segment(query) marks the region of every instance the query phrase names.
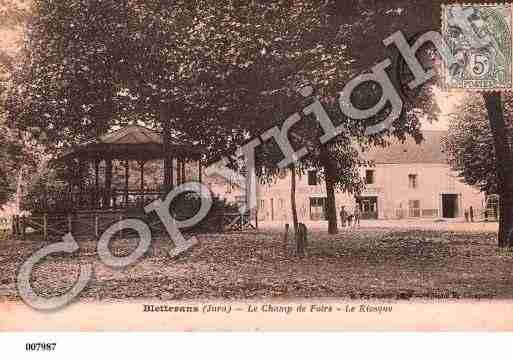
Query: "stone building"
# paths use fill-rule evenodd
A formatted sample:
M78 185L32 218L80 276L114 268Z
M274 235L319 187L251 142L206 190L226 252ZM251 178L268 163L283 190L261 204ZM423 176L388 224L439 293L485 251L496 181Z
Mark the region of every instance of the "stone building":
M355 206L359 206L364 219L447 218L463 218L465 210L472 207L477 218L485 205L485 195L474 187L464 184L449 166L443 145L444 131L424 131L424 141L417 145L411 137L403 143L396 141L386 148L373 148L362 155L373 162L373 167L361 168L361 174L367 184L365 190L358 196L340 192L336 193L337 213L343 205L350 212L354 211ZM290 177L288 171L284 171L271 185L258 185L258 216L260 221L282 221L291 219L290 200ZM298 214L301 221L315 221L325 219L326 192L325 185L319 181L316 171L308 171L308 173L297 178L297 192L296 197Z

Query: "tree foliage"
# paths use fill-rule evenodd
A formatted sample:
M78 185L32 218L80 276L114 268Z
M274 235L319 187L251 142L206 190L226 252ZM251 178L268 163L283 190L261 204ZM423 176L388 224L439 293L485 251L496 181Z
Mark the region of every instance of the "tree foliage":
M458 108L450 123L447 140L447 144L446 149L452 166L467 184L477 186L483 191L489 193L497 193L497 182L496 175L497 171L493 137L490 128L483 100L479 95L473 95Z
M13 130L7 126L7 112L5 104L17 53L17 42L21 37L20 32L26 20L27 14L27 10L23 2L19 2L8 0L4 0L0 2L0 17L3 21L0 25L0 36L2 39L0 50L0 207L11 199L16 187L16 180L20 163L34 164L32 153L30 147L24 148L23 139L19 131Z
M270 1L164 0L150 2L141 0L72 0L64 2L36 0L33 5L33 16L28 29L23 62L15 73L8 103L10 125L23 130L36 126L47 132L47 145L57 148L72 145L103 133L113 125L136 121L167 130L171 128L183 137L197 142L208 148L207 155L209 162L230 154L249 139L259 136L273 126L281 126L287 118L315 100L320 100L337 126L344 123L346 130L331 143L321 146L318 140L322 132L317 122L310 117L292 129L291 140L296 147L306 146L311 150L298 169L316 167L341 190L359 192L363 186L357 170L362 163L356 146L385 145L391 136L403 138L410 135L421 141L419 115L433 119L436 113L430 85L414 92L402 89L406 99L403 114L394 124L394 129L368 138L363 137L365 126L380 120L387 115L388 108L370 121L355 121L341 115L336 98L346 82L391 55L395 63L389 73L399 85L404 85L412 74L400 71L398 54L383 45L383 39L397 30L403 31L407 37L432 29L438 19L433 15L418 19L418 5L404 0L382 3L367 0L335 1L274 0ZM276 163L282 160L275 143L266 143L257 154L257 167L262 175L272 177L277 173ZM373 105L380 97L380 88L371 84L355 92L355 102L361 107ZM306 84L316 89L314 96L305 100L296 90ZM438 14L437 4L426 2L426 14Z

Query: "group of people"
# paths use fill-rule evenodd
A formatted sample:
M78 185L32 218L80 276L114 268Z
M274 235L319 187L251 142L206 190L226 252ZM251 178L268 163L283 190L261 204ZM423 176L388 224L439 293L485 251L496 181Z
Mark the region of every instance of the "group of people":
M466 222L474 222L474 211L472 206L468 209L469 210L465 209L464 214Z
M341 223L342 227L360 226L361 211L358 205L355 205L353 213L350 213L350 211L346 210L344 205L341 207L340 214Z

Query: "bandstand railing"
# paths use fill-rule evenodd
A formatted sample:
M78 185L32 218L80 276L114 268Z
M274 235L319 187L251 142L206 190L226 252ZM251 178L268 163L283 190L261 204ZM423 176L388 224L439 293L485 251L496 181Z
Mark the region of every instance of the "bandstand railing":
M102 189L98 190L94 189L89 189L85 190L65 190L47 191L43 194L34 195L30 195L25 199L24 204L25 209L34 213L47 213L92 210L96 210L140 208L166 195L165 191L155 189L141 190L125 190L113 189L109 191Z
M153 189L137 190L123 190L113 189L109 191L88 188L87 190L47 190L37 195L30 195L25 198L23 208L29 215L13 216L12 221L12 232L13 238L22 239L60 240L66 233L71 233L78 238L97 238L111 225L127 218L139 218L148 224L154 237L166 236L166 229L161 220L155 212L146 213L143 208L148 204L156 200L165 198L167 192ZM184 227L180 230L219 232L237 230L254 229L257 225L252 224L250 213L241 214L237 209L214 203L212 209L204 220L189 229ZM185 196L177 198L177 202L173 202L170 209L175 219L182 220L192 217L196 213L198 206L198 198ZM120 236L129 236L135 234L121 231Z

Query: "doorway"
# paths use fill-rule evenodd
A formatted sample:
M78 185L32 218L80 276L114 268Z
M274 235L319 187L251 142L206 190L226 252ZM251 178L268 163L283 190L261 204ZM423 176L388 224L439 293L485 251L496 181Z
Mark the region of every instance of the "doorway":
M485 207L484 216L485 221L498 221L499 215L499 209L500 199L498 195L492 194L494 195L489 195L486 199L486 203Z
M313 221L317 221L326 220L326 208L327 198L325 197L311 197L310 200L310 220Z
M374 196L370 197L361 197L357 198L357 204L360 208L361 214L361 218L364 219L378 219L378 197Z
M445 218L456 218L458 215L458 195L456 194L442 194L442 217Z

